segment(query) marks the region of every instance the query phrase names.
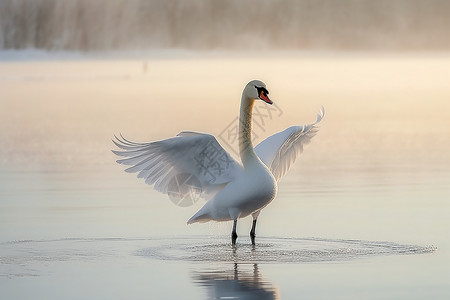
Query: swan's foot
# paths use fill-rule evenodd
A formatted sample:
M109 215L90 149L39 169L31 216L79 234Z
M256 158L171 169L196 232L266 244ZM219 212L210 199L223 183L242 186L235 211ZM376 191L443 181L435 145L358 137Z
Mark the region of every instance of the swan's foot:
M250 236L252 244L253 245L255 245L255 238L256 234L255 236L256 224L257 220L255 218L253 221L252 228L250 232Z
M237 233L236 232L232 232L232 245L235 246L236 244L237 237Z
M232 234L232 245L234 246L236 244L237 234L236 232L237 220L234 220Z
M255 233L254 232L250 232L250 236L252 245L255 245Z

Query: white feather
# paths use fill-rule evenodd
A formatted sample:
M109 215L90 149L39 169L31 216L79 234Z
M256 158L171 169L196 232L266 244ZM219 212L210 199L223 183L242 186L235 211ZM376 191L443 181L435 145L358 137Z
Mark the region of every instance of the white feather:
M308 144L318 131L317 125L322 119L324 115L324 108L322 107L317 117L316 122L308 125L294 126L290 127L283 131L273 135L264 140L255 147L255 151L260 158L271 171L277 181L280 181L295 161L298 156L303 152L304 145Z
M207 199L206 195L219 188L223 188L223 184L230 182L243 170L241 165L232 158L220 145L212 135L192 132L182 132L176 136L165 140L148 143L138 143L129 141L122 136L113 141L122 151L112 150L116 155L125 157L127 158L117 160L117 163L131 166L124 171L131 173L138 173L138 178L144 178L146 183L150 185L154 185L155 189L164 193L168 193L168 186L170 181L177 175L183 173L188 173L194 175L199 181L205 193L203 196ZM214 155L215 161L211 160L207 155Z

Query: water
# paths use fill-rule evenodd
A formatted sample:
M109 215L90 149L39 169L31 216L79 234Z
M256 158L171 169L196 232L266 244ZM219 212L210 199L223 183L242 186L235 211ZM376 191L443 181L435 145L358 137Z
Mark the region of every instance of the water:
M260 54L192 53L174 52L167 54L156 53L141 59L101 59L85 56L48 60L9 60L0 63L0 253L0 285L4 299L156 298L161 299L214 299L232 297L263 299L333 298L398 299L448 298L450 291L449 197L450 135L449 129L450 59L448 55L347 55L283 53ZM240 93L246 82L254 78L263 79L281 112L267 119L257 133L259 140L288 126L310 122L323 104L326 114L318 134L280 184L278 197L261 215L258 223L256 247L252 247L248 235L251 219L238 222L238 243L235 249L230 244L231 223L218 223L186 225L187 219L203 204L202 200L186 208L175 206L167 196L154 191L114 162L111 138L119 132L136 141L150 141L172 136L185 129L219 135L237 116Z

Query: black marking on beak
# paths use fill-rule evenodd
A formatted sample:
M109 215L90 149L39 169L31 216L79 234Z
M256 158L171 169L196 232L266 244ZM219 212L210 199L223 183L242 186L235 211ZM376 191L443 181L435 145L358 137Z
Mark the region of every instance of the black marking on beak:
M255 88L256 88L258 92L258 96L261 95L261 91L266 98L267 96L269 93L269 92L266 88L262 87L255 86Z
M255 86L258 92L258 98L262 100L269 104L273 104L272 100L268 97L269 92L266 88L262 87Z

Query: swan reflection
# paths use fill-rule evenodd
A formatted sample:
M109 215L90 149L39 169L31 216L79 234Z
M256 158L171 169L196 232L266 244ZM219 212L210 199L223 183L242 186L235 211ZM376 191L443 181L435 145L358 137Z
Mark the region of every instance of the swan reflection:
M260 299L264 300L269 299L279 299L278 292L276 288L273 284L262 277L257 264L250 265L248 264L239 264L235 263L233 268L221 270L204 271L200 272L196 271L193 276L194 283L206 288L208 299Z

